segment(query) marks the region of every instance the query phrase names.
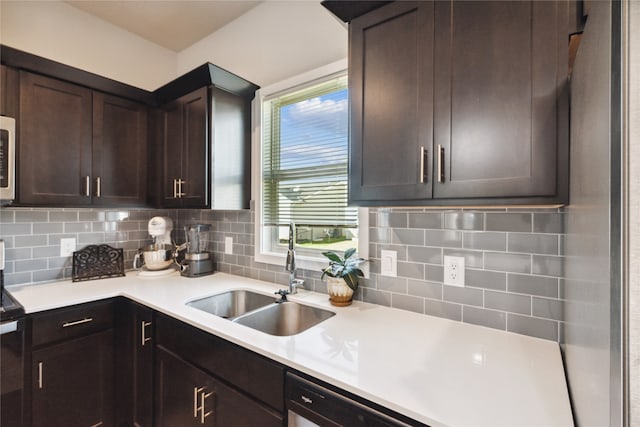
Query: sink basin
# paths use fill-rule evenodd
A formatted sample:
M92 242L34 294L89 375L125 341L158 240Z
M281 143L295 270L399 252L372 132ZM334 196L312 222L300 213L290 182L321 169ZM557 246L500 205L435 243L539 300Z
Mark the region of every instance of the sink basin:
M270 304L274 303L276 297L245 290L234 290L188 302L186 305L224 318L232 319Z
M326 310L293 302L283 302L285 303L274 304L259 310L244 315L233 320L235 322L272 335L281 336L295 335L335 315L333 312Z

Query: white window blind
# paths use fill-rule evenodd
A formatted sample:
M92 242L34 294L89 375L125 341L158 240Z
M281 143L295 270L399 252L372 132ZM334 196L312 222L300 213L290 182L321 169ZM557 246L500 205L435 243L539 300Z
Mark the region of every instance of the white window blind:
M263 129L262 202L263 226L283 226L293 222L298 226L348 228L358 228L358 208L347 206L348 138L348 95L346 74L342 73L318 82L266 98L263 108Z

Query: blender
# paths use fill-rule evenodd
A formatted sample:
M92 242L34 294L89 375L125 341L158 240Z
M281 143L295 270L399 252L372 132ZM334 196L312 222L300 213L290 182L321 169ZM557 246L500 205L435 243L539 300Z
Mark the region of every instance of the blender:
M173 228L173 223L171 219L167 217L158 216L150 219L148 223L148 230L149 234L153 240L153 243L140 248L133 261L133 267L139 271L138 275L161 275L173 273L176 269L172 268L173 260L173 250L174 246L171 239L171 232Z
M199 277L213 273L213 261L207 249L208 245L207 233L211 230L211 224L192 224L184 226L186 242L177 249L176 253L181 250L186 249L186 253L181 263L181 275L187 277Z

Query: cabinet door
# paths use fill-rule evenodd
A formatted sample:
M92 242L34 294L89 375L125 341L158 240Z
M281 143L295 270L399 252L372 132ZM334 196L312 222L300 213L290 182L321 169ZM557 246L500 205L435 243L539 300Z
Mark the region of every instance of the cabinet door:
M426 199L432 196L431 172L433 120L432 108L433 96L433 1L419 2L398 2L381 8L352 21L350 25L350 57L351 139L349 183L349 201Z
M54 346L43 348L32 352L32 427L48 426L83 427L100 425L105 427L113 425L113 336L112 330L103 332L64 342Z
M441 165L436 154L434 170L442 169L442 178L434 184L434 198L552 196L556 194L557 171L560 141L567 138L558 136L559 104L563 101L561 90L567 79L567 24L562 2L516 1L450 1L435 3L435 146L443 149Z
M18 71L4 65L0 65L0 115L16 118L18 111L19 85Z
M27 204L54 205L88 205L91 201L89 184L91 175L92 125L91 127L92 95L90 90L65 82L25 72L20 72L20 105L18 159L18 198L20 203Z
M220 426L249 427L259 426L264 427L276 426L283 427L282 417L215 379L172 354L158 347L156 363L156 427Z
M146 201L147 129L147 108L143 105L120 98L95 92L93 96L93 204L110 206L119 205L133 206L138 205L144 205Z
M182 171L183 142L182 105L179 101L175 101L163 107L162 119L163 156L162 165L162 201L163 207L180 207L180 200L177 195L178 191L177 180L181 179Z
M204 87L180 99L183 104L183 129L184 133L183 146L183 153L182 178L184 182L182 186L183 193L182 198L182 207L195 208L206 207L208 203L209 185L209 158L210 154L209 143L209 135L210 123L208 111L208 89Z
M153 328L153 310L128 300L122 299L117 303L115 355L117 375L115 379L116 397L116 425L144 427L153 427L153 359L154 355Z

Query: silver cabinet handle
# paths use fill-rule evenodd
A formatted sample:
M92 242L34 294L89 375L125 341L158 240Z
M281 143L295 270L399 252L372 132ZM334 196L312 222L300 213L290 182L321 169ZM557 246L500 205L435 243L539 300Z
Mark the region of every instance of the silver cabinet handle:
M428 163L428 150L425 149L423 145L420 148L420 162L419 181L420 183L424 183L428 182L428 177L426 173L425 166L426 163Z
M147 322L143 321L141 321L141 346L145 346L145 343L151 340L151 338L146 336L146 327L151 325L151 322Z
M205 421L206 417L207 417L213 413L213 411L206 411L205 402L206 404L205 399L209 397L214 393L212 392L209 393L201 392L200 396L200 400L201 404L200 403L201 411L201 416L200 418L201 424L205 424Z
M205 388L195 386L194 389L193 403L194 413L194 418L198 418L198 410L199 412L200 408L198 405L198 394Z
M444 149L441 144L438 144L437 149L438 147L438 157L437 168L438 182L443 184L444 180Z
M173 181L173 197L174 199L178 197L177 184L178 186L178 180L174 178Z
M301 398L303 402L309 404L313 403L313 400L303 395L301 395Z
M102 178L98 177L96 179L96 197L101 197L101 179Z
M182 178L178 179L178 195L177 193L178 198L181 198L185 196L187 194L183 192L183 187L182 187L185 182Z
M63 329L64 328L78 325L86 323L93 321L93 318L86 318L84 319L70 322L66 322L62 324Z
M43 388L43 362L39 362L38 365L38 388L41 389Z
M86 197L90 197L91 195L90 188L91 184L91 180L90 176L86 176L85 179L85 195Z

